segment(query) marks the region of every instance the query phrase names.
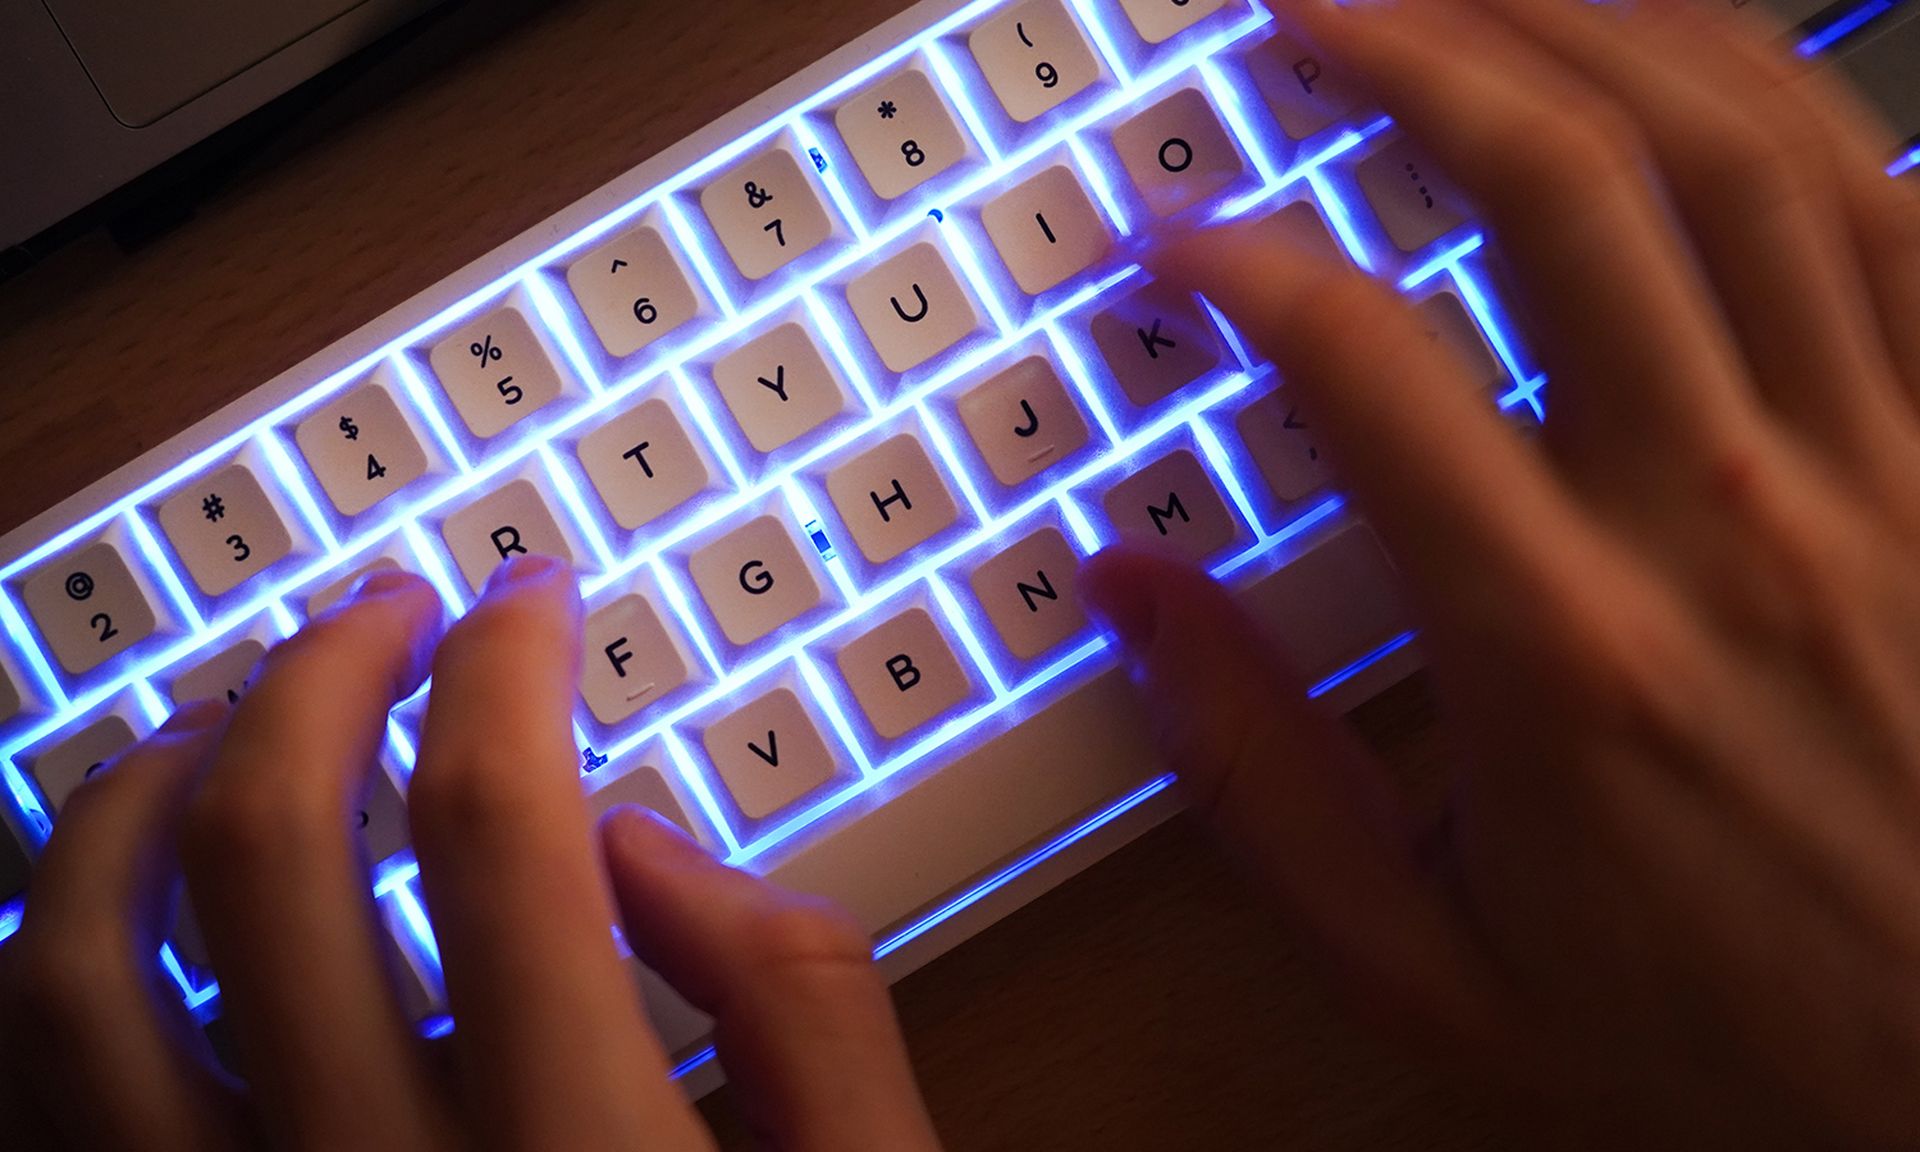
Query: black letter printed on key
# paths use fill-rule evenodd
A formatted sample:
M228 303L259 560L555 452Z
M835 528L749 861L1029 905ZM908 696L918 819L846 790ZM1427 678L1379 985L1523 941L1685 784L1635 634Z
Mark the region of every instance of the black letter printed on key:
M510 524L492 530L491 539L501 559L505 560L512 553L527 554L527 550L522 543L519 530Z

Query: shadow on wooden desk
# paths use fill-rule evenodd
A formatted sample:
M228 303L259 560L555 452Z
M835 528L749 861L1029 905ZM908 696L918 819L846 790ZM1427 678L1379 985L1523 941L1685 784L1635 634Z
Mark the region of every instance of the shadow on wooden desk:
M16 525L892 14L900 0L856 0L830 5L721 0L679 5L579 0L505 18L501 0L472 0L390 56L237 176L182 226L129 255L91 235L0 287L0 531ZM1304 970L1284 931L1187 821L1175 821L913 976L897 989L905 1026L939 1126L952 1149L1459 1149L1491 1146L1491 1121L1473 1105L1358 1040ZM1432 776L1439 761L1418 685L1391 692L1365 711L1365 726L1403 768ZM735 1148L748 1146L722 1095L705 1105Z

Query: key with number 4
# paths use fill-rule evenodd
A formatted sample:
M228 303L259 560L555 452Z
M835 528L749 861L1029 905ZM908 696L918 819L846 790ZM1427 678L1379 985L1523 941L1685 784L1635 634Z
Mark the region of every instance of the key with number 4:
M305 460L336 509L344 516L355 516L427 472L429 458L386 383L373 378L319 408L295 427L295 440Z

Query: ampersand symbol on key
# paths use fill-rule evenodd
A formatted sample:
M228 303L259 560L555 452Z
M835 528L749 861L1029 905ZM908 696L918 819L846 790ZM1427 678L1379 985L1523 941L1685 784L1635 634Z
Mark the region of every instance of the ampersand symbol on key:
M774 198L770 191L764 191L760 189L756 182L749 181L744 184L744 190L751 208L759 209Z

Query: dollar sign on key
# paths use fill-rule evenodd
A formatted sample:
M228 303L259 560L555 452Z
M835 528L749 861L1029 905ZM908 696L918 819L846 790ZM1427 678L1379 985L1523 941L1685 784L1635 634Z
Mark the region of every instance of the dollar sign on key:
M341 416L339 423L339 427L347 440L357 440L359 430L354 421L349 416Z

